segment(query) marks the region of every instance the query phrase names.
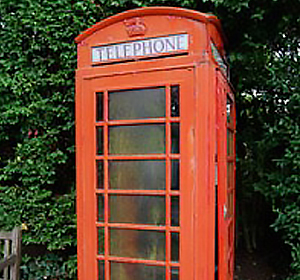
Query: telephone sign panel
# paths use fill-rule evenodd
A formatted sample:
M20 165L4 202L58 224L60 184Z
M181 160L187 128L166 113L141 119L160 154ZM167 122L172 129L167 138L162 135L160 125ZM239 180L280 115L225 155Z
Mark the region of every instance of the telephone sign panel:
M178 53L188 50L188 34L177 34L175 35L169 35L165 37L150 38L143 40L139 40L120 43L103 46L94 47L92 50L92 63L103 62L108 62L112 60L127 59L131 59L141 57L150 56L154 56Z
M84 32L75 39L78 45L78 68L76 74L76 146L78 241L78 280L85 280L225 280L233 279L235 202L234 174L235 170L235 113L234 98L228 81L222 33L219 21L213 16L179 8L153 7L128 11L103 20Z

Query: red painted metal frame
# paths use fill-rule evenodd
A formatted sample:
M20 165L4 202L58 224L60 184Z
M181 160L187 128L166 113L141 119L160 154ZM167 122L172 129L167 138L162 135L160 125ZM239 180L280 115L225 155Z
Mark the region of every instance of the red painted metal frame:
M96 102L95 97L95 92L104 92L104 121L100 122L96 122L86 123L85 128L92 126L94 129L87 129L86 131L93 131L92 135L86 135L87 139L94 139L93 144L93 156L91 153L89 161L95 162L100 159L104 161L104 189L97 189L96 186L95 166L89 171L90 177L93 177L93 184L94 188L87 190L89 192L88 196L94 197L94 208L96 208L96 194L104 194L104 222L97 222L94 214L94 232L97 227L104 227L105 231L105 252L104 256L99 255L96 257L97 253L94 248L95 259L104 260L106 279L110 279L110 269L109 262L113 260L121 262L136 263L141 263L166 267L166 279L170 280L170 267L181 267L181 262L177 263L171 262L171 252L170 248L171 244L171 232L181 232L181 227L177 227L171 226L170 216L171 218L171 196L180 196L189 195L187 187L182 191L175 191L170 189L170 163L171 159L178 159L182 162L181 154L171 154L170 124L174 122L179 122L182 126L189 127L181 123L181 117L170 117L170 85L179 85L181 90L180 96L192 95L191 84L192 70L181 70L176 73L169 71L156 73L154 72L150 73L151 79L149 75L141 74L136 74L133 81L131 76L124 75L126 82L116 87L114 78L104 86L100 87L96 78L92 83L88 83L85 87L85 102L90 102L89 99L93 99L92 114L94 119L96 118L95 105ZM166 89L166 118L159 119L159 122L151 120L142 121L138 119L137 123L162 123L166 123L166 154L134 155L110 155L108 152L108 127L118 125L133 124L132 120L112 121L108 121L108 90L117 90L131 88L134 83L136 88L151 87L158 84L162 85L161 76L163 73ZM166 159L166 190L115 190L109 189L108 182L108 161L115 159ZM109 223L108 195L113 193L118 194L159 195L166 196L166 226L157 226ZM140 229L166 231L166 261L143 260L121 257L114 257L109 255L109 245L108 232L109 228L117 228ZM100 156L96 154L95 128L100 126L104 127L104 153ZM89 277L97 274L95 261L89 263L89 271L86 267L85 274ZM181 132L181 146L180 148L183 154L186 147L183 134ZM184 102L181 102L181 112L189 112L189 108L185 108ZM180 253L181 258L187 259L189 254L186 254L182 249ZM188 221L183 212L181 220ZM139 84L138 86L136 82L137 75L138 75ZM97 248L96 244L97 238L94 241L94 247ZM181 274L185 270L180 269Z
M156 15L163 15L174 16L195 20L202 22L206 24L212 24L218 31L222 37L222 40L226 40L223 34L222 28L220 22L216 16L185 9L172 7L146 7L141 9L136 9L124 12L110 17L99 22L92 27L86 30L75 39L76 43L80 43L94 33L106 27L114 24L120 21L125 20L129 18Z
M222 272L219 276L219 280L230 280L233 278L234 264L234 246L235 224L235 160L236 156L234 146L235 148L235 113L235 101L230 87L226 79L220 71L216 71L217 91L217 134L218 142L218 183L219 185L218 200L219 242L219 246L218 250L219 254L219 261L220 269ZM233 136L232 147L232 155L228 155L227 150L228 141L227 136L227 129L230 129ZM230 113L230 122L227 121L227 114L226 110L227 98L232 102ZM232 205L228 205L230 192L232 192L233 196ZM227 167L229 162L233 164L233 168L230 174ZM233 213L227 213L228 209L233 209Z
M227 157L226 150L226 98L228 94L234 101L226 78L217 70L218 66L211 53L210 44L213 40L221 55L224 53L222 34L219 21L214 17L184 9L160 7L153 7L130 11L114 16L95 25L76 38L78 45L78 69L76 75L76 129L77 196L78 234L78 280L98 280L97 261L102 259L105 264L105 280L110 280L110 261L130 263L141 263L166 267L166 280L171 280L170 267L180 268L180 280L214 280L215 227L219 227L219 280L232 279L228 267L228 261L232 269L234 254L233 243L229 249L228 240L233 240L235 212L231 218L224 217L224 206L227 202L228 192L235 192L234 177L230 179L231 190L227 188L227 161L233 161L235 170L235 150L232 156ZM142 39L146 36L129 37L124 31L123 20L134 17L142 17L148 27L147 38L188 32L190 40L189 51L186 55L103 65L98 67L92 67L91 56L91 46ZM166 86L166 117L142 120L108 120L108 91L152 87L154 86ZM108 160L125 160L126 159L166 159L166 190L109 190L108 179ZM108 149L108 130L109 126L137 124L153 124L155 123L166 124L166 152L162 154L136 155L110 155ZM109 223L108 195L113 194L130 194L138 195L157 195L166 197L166 222L164 226ZM166 261L159 261L135 259L110 255L108 234L109 228L121 228L166 231ZM180 85L180 117L170 117L170 85ZM180 122L180 154L171 154L170 126L172 122ZM171 190L170 162L172 158L180 161L180 191ZM171 196L180 196L180 227L170 226ZM180 232L180 263L171 262L171 232ZM215 225L215 153L218 149L218 174L219 182L218 216L219 224ZM102 92L104 97L104 120L96 123L96 92ZM96 160L104 161L104 189L96 188ZM103 127L104 135L104 155L96 155L96 127ZM104 255L97 255L97 230L100 226L105 228L105 248ZM97 222L97 206L96 198L98 194L104 194L104 222ZM233 121L229 126L235 134L235 110L232 114Z

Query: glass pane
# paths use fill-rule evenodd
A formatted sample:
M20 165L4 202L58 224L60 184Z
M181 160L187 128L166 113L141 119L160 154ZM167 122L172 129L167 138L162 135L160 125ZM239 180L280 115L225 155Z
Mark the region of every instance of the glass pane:
M98 254L100 255L104 255L104 228L102 227L100 228L98 228Z
M231 221L229 229L229 231L231 234L230 243L231 247L234 246L234 233L235 235L234 230L235 230L233 221Z
M171 235L171 261L176 262L180 261L179 260L179 233L176 232L172 232Z
M179 154L180 152L180 136L179 123L171 123L171 153L175 154Z
M98 154L103 154L103 128L101 127L97 127L96 130L97 132L96 133L97 143L96 141L97 149L97 154L100 155Z
M111 265L111 280L165 280L165 267L161 266L148 266L143 264L125 263L118 263L112 262Z
M98 262L98 280L105 280L105 268L104 261L100 260Z
M229 156L233 155L234 150L233 141L233 131L232 131L229 129L227 129L227 155Z
M174 117L179 117L180 115L180 109L179 100L180 102L179 93L179 86L177 85L173 85L175 86L171 86L171 116Z
M179 280L179 269L177 268L171 268L171 280Z
M100 222L104 222L104 196L102 195L97 195L98 205L98 221Z
M227 162L227 189L231 189L233 186L234 171L234 167L233 162Z
M165 88L159 87L160 88L136 89L119 91L109 92L109 119L113 120L136 119L152 118L161 117L165 117Z
M109 203L110 213L109 221L113 223L127 223L142 224L165 225L165 196L126 195L110 195L109 199Z
M179 160L172 160L171 163L171 190L179 190L180 188L180 169Z
M166 175L165 166L165 160L125 160L123 161L109 161L109 187L112 189L140 190L165 190L165 179Z
M110 228L110 254L114 256L123 257L127 257L140 259L155 260L165 260L165 233L157 231L137 230L122 229L118 229ZM140 279L138 278L131 278L134 279Z
M179 226L180 212L179 197L177 196L172 196L171 199L171 226Z
M109 152L112 154L134 154L161 153L165 153L165 125L159 124L155 125L144 125L122 126L109 127Z
M104 174L103 161L98 161L96 162L97 166L97 188L99 189L103 189L104 187Z
M231 217L233 216L234 208L234 192L232 191L230 192L229 192L227 196L228 212L228 216Z
M97 93L96 94L96 121L102 121L103 119L103 93L101 92Z
M232 102L230 98L227 98L226 108L227 118L227 122L230 123L232 122Z

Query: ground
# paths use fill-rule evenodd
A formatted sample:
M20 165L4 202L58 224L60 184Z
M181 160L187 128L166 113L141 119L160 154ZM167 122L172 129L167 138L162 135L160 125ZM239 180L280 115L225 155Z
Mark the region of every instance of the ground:
M284 280L287 274L285 266L277 265L276 264L277 261L274 260L274 255L271 255L265 252L258 252L250 253L245 250L241 249L236 251L236 263L235 280Z

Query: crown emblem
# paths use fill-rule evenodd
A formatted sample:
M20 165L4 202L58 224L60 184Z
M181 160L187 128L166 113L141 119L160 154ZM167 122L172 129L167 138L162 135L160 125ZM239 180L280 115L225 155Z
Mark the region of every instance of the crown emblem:
M126 20L124 20L124 24L129 37L145 35L147 29L145 24L142 18L137 17Z

